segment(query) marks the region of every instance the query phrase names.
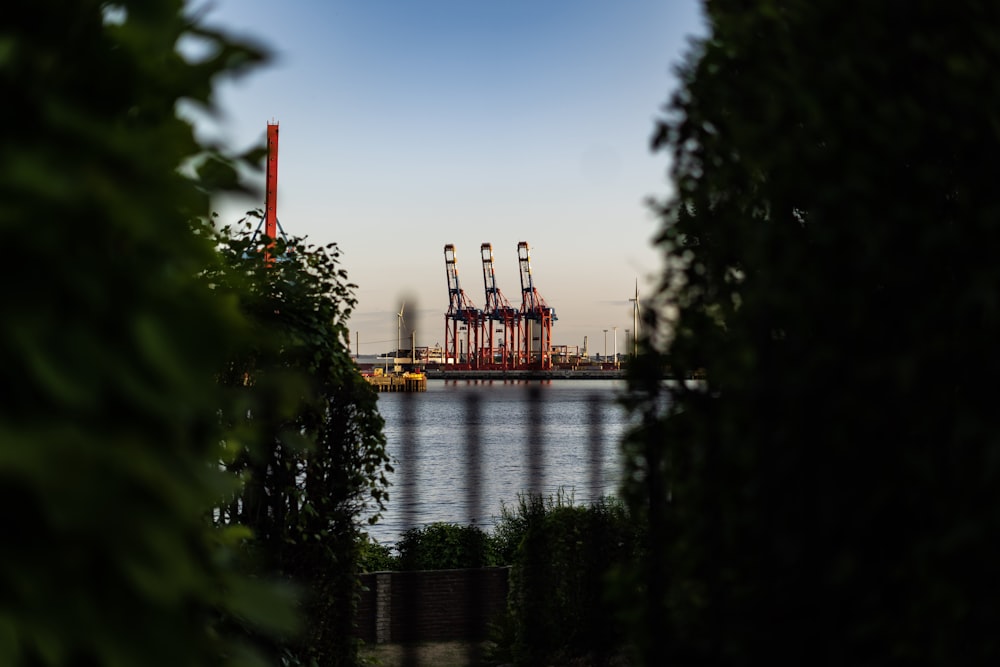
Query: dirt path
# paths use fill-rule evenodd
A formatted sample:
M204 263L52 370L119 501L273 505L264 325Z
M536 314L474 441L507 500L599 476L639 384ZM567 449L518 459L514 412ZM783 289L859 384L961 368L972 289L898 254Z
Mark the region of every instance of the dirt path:
M467 667L487 664L476 653L477 649L480 653L486 645L473 642L429 642L405 646L398 644L383 644L367 646L361 651L362 658L374 658L381 667L410 667L405 661L407 650L411 651L416 659L415 665L422 667Z

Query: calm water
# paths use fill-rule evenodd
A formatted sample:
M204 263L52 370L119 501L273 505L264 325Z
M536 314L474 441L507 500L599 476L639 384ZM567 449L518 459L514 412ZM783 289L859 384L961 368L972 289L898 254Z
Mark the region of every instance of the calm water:
M436 521L478 525L489 531L502 503L515 504L519 492L532 491L552 495L561 487L572 493L577 505L616 491L620 469L617 443L627 426L625 412L614 401L626 384L616 380L557 380L549 382L447 381L430 379L426 393L381 393L378 406L385 420L388 449L395 466L387 511L380 522L367 531L382 543L393 543L406 528ZM480 460L475 458L477 440Z

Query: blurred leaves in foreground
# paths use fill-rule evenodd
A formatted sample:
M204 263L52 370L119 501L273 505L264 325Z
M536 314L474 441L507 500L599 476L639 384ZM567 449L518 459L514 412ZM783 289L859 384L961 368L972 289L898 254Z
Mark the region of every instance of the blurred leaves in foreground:
M208 288L197 276L219 260L209 238L192 233L191 220L208 216L210 196L236 183L222 174L237 160L197 141L190 125L175 113L180 102L212 110L212 90L220 77L239 73L265 59L260 49L198 27L179 0L53 2L37 0L6 5L0 31L0 93L4 100L5 137L0 146L0 227L6 252L0 268L5 289L0 341L4 404L0 413L0 509L4 535L0 548L0 665L185 665L250 664L261 658L225 618L264 636L284 635L296 626L291 601L281 587L241 575L240 533L211 528L209 510L235 483L217 466L224 437L218 412L228 399L215 374L251 331L234 303ZM212 56L192 63L177 51L179 40L192 34L211 46ZM216 166L205 181L187 167L209 161Z

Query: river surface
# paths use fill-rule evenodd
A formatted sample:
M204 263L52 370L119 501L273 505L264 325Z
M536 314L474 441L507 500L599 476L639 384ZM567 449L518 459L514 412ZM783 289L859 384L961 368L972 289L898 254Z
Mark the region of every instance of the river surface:
M584 504L603 495L616 493L621 469L618 443L627 428L627 415L615 400L625 388L624 380L481 381L429 380L426 393L379 393L379 409L385 421L388 451L393 460L389 503L381 521L366 530L381 543L394 543L406 529L438 521L477 526L489 531L500 513L501 503L516 505L518 493L531 492L551 496L561 489L572 496L576 504Z

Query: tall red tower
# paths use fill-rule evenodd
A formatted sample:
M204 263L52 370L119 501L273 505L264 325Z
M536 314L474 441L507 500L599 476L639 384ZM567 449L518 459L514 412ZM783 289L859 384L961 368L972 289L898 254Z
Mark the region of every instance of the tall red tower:
M278 138L279 127L277 123L267 123L267 151L264 224L264 231L269 240L267 248L271 248L278 232L277 212ZM268 261L272 260L269 252L265 250L265 256Z

